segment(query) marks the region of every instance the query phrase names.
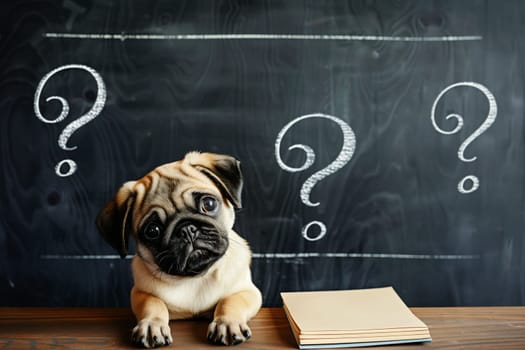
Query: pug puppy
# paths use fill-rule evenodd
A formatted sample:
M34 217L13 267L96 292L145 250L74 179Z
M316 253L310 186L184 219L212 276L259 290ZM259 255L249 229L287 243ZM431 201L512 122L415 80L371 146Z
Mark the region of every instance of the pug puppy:
M251 338L251 331L247 323L260 309L262 300L261 293L252 281L250 268L251 251L246 241L232 229L235 217L234 210L241 207L241 192L243 183L239 160L229 156L209 153L189 152L182 160L160 166L138 180L124 183L113 198L101 211L97 218L97 226L107 242L117 250L123 258L127 255L129 235L135 240L136 254L131 261L134 285L131 291L131 306L138 322L132 333L132 342L147 348L169 345L173 342L168 320L208 316L213 317L207 332L208 339L216 344L235 345Z

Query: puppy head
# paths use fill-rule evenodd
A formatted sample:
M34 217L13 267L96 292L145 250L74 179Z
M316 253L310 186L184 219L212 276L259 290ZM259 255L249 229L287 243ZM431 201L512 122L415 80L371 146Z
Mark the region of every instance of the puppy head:
M193 276L205 272L227 251L229 243L228 235L234 224L234 209L241 207L242 176L239 161L230 156L207 153L190 152L181 160L158 167L140 179L124 183L114 197L102 210L97 218L97 225L104 238L125 258L127 251L129 234L133 236L136 242L137 254L163 272L174 276Z

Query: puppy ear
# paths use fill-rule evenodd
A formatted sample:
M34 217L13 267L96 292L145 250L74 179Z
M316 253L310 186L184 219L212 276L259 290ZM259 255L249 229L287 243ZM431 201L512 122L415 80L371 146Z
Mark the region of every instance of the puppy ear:
M212 180L222 193L233 205L235 209L241 209L241 195L243 184L243 179L240 167L240 162L232 156L209 153L190 152L186 155L185 160L205 174Z
M108 202L98 215L96 221L97 227L104 238L120 255L122 259L127 255L128 249L128 239L131 220L131 212L135 199L135 195L132 189L134 182L133 181L123 184L113 199Z

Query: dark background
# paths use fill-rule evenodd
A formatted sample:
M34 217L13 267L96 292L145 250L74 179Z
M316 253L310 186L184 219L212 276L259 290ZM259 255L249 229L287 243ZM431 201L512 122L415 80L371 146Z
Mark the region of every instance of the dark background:
M180 159L189 149L231 154L241 160L245 177L244 208L237 215L236 230L249 241L254 252L253 278L264 294L266 306L280 306L279 291L365 288L392 284L409 306L468 305L525 305L525 278L524 95L525 3L518 1L146 1L2 1L0 7L0 303L4 306L128 306L131 283L129 259L119 260L98 233L94 224L95 215L124 181L136 179L162 163ZM313 167L298 173L286 172L277 165L274 142L280 130L292 120L309 113L327 113L347 122L356 134L356 152L346 166L315 185L310 198L321 205L311 208L300 202L299 191L306 178L334 161L342 147L341 129L333 122L319 119L303 121L292 128L284 138L280 153L288 165L301 166L305 154L287 147L298 143L307 144L317 153ZM228 39L224 40L162 40L49 38L45 33L138 34L289 34L364 35L398 37L480 36L481 40L437 41ZM46 73L67 64L82 64L94 68L106 82L107 100L99 116L72 135L68 144L78 148L68 152L58 147L57 138L66 125L91 109L98 93L91 74L77 69L54 75L45 86L39 104L45 117L54 119L61 110L58 101L44 102L48 96L61 96L71 104L69 116L58 124L45 124L36 118L33 106L36 87ZM455 123L444 119L448 113L462 114L466 126L455 135L442 135L433 128L429 114L434 100L445 87L464 80L484 84L494 95L499 109L496 122L467 148L465 155L479 157L472 163L461 162L456 155L460 144L484 121L488 112L487 98L475 88L454 88L438 103L437 120L443 129L452 130ZM326 223L327 236L313 243L301 238L301 228L314 219ZM459 194L456 183L471 173L480 178L480 189L470 194ZM72 176L61 178L54 173L55 164L64 158L74 159L79 168Z

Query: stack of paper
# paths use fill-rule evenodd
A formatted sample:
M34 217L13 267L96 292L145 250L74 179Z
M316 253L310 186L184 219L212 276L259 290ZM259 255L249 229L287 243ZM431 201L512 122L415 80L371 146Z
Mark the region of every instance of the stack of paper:
M431 337L427 326L413 314L391 287L382 288L338 291L281 293L285 311L300 349L331 348L355 347L431 341Z

